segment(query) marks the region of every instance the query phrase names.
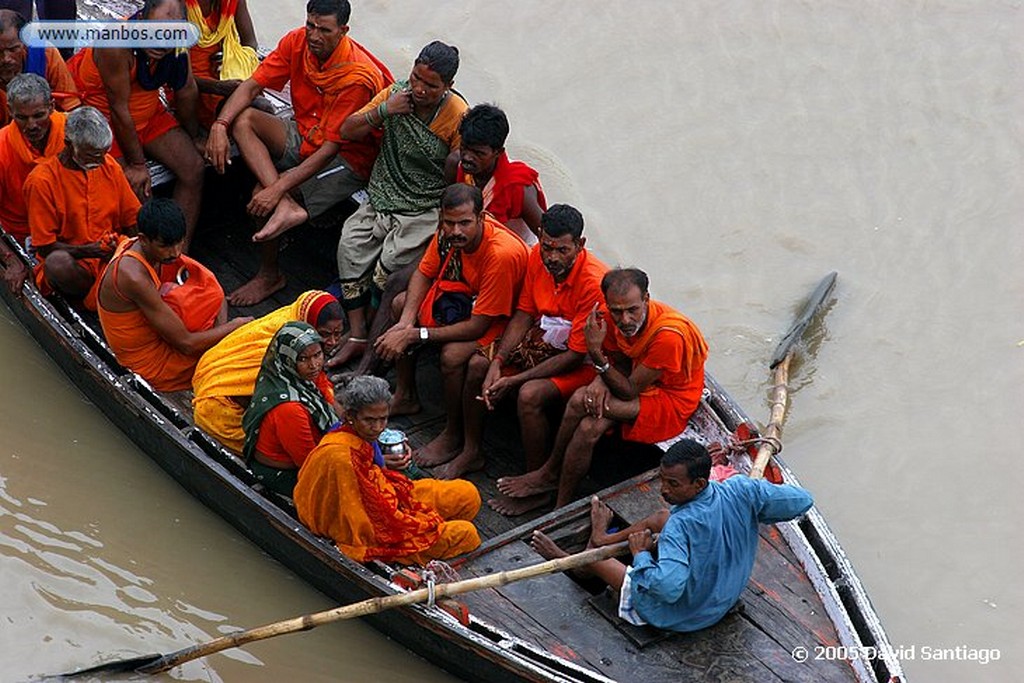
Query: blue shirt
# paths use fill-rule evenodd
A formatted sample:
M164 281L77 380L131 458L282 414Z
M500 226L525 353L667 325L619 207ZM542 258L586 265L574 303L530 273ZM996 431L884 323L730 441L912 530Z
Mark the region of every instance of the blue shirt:
M685 504L674 506L658 540L658 561L647 550L637 554L630 569L631 593L634 609L649 624L663 629L686 632L708 627L720 620L737 601L751 574L759 542L758 523L771 523L793 519L807 511L814 504L809 492L795 486L777 485L743 476L734 476L722 482L710 482L702 492Z

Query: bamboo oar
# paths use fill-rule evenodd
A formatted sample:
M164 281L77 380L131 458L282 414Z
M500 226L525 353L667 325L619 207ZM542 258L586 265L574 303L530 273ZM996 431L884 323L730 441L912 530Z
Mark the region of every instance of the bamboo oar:
M431 592L428 587L412 591L368 599L360 602L294 618L231 634L165 655L154 654L110 662L87 669L61 675L69 678L78 676L132 672L151 674L163 672L186 662L225 650L272 637L309 630L324 624L378 613L392 608L408 606L429 600ZM450 583L442 583L434 586L433 595L437 599L487 588L497 587L547 574L581 567L628 550L628 540L616 544L590 549L571 555L528 566Z
M812 294L800 315L783 338L774 353L770 366L773 371L772 403L769 422L763 436L766 440L759 448L750 473L751 478L761 478L771 457L781 450L782 427L788 404L788 377L790 364L795 354L797 343L810 323L827 301L835 284L837 273L833 272L822 279Z

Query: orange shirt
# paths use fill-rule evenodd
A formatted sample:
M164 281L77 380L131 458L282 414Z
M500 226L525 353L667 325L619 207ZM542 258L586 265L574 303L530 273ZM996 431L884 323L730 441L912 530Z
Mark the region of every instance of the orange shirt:
M129 185L119 164L108 153L100 167L88 172L66 168L57 156L51 157L40 163L28 176L24 184L24 194L33 246L37 248L60 242L79 245L98 241L125 228L135 225L140 203Z
M372 136L362 141L341 140L340 126L348 116L363 106L379 91L394 81L385 65L350 37L344 36L328 60L321 66L308 50L304 28L297 28L286 34L272 53L265 58L252 77L262 87L280 90L290 83L291 99L298 130L303 139L300 154L304 159L318 149L325 140L340 143L342 155L354 172L368 178L379 147L379 137Z
M59 51L53 47L45 48L46 56L46 68L45 77L51 88L58 109L66 112L83 105L78 93L78 88L70 71ZM9 113L5 88L0 88L0 126L4 126L11 121Z
M28 174L42 161L59 153L64 148L64 132L65 114L55 111L50 118L51 127L45 148L41 153L27 141L13 122L0 129L0 226L22 243L29 234L27 211L24 198L23 187Z
M558 317L571 322L571 329L567 344L568 349L585 354L587 350L584 332L585 321L596 302L603 305L604 301L600 286L601 280L609 268L585 249L580 252L566 280L558 284L543 265L540 244L536 244L530 251L525 279L517 308L536 319L542 316Z
M111 119L111 111L105 88L94 58L93 48L87 48L74 56L70 63L71 70L85 103L100 110L107 119ZM128 108L136 129L139 133L146 128L150 120L166 110L160 99L159 90L145 90L139 85L136 75L137 64L134 56L129 76L131 87L128 103Z
M461 253L462 269L462 278L474 295L473 314L507 318L511 316L525 274L529 252L521 239L488 215L484 214L485 221L481 243L474 253ZM439 248L440 232L437 232L419 264L419 271L432 281L440 276L442 263ZM500 320L479 341L481 346L488 344L500 333L505 321Z
M282 468L301 467L309 453L316 447L323 435L313 421L307 408L297 401L289 401L280 404L269 410L262 420L255 449L262 455L273 461L280 463ZM324 372L315 379L315 384L328 403L334 403L334 388Z

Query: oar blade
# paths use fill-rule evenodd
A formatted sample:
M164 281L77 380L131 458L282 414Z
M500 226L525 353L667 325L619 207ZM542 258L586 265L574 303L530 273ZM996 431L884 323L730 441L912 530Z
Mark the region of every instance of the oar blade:
M117 660L101 664L85 669L59 675L58 679L71 679L109 674L132 673L145 666L153 663L161 658L162 654L156 653L127 659Z
M772 369L779 365L801 338L806 328L829 299L837 279L837 272L833 271L823 278L814 291L800 314L780 342L773 355L770 365Z

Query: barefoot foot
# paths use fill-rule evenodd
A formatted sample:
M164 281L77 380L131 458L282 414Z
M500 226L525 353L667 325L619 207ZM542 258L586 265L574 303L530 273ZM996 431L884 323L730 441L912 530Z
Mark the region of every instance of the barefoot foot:
M507 496L501 496L488 500L488 505L494 510L505 516L512 517L524 514L531 511L550 505L553 501L554 497L551 493L544 493L539 495L522 498L514 498Z
M569 554L552 541L547 535L540 531L534 531L531 538L530 545L537 553L547 560L556 559L569 556Z
M275 276L262 275L258 272L255 277L248 282L232 292L227 298L228 304L238 307L245 307L254 305L264 300L285 287L287 283L285 276L279 273Z
M289 197L284 197L278 204L268 221L252 238L254 242L265 242L279 237L289 230L307 221L309 217L308 212L294 200Z
M555 491L559 482L555 479L549 479L542 470L536 470L523 475L499 478L496 483L500 492L512 498L522 498Z
M453 459L458 452L460 445L458 437L450 434L446 428L433 440L417 451L413 456L413 460L421 467L434 467L448 462Z
M459 478L471 473L481 471L485 465L485 459L478 454L463 451L448 463L436 467L432 471L435 478L443 480L450 480Z
M614 516L614 512L595 495L591 499L591 527L590 544L593 546L605 545L607 541L607 531Z

